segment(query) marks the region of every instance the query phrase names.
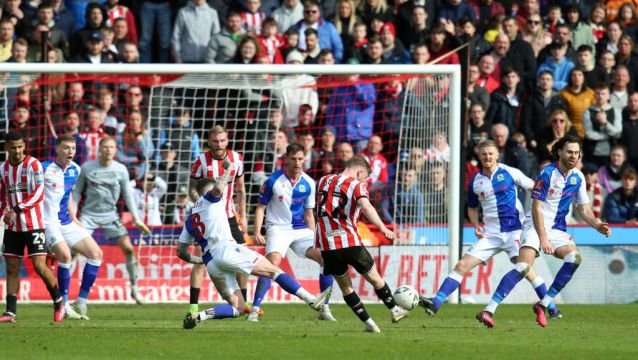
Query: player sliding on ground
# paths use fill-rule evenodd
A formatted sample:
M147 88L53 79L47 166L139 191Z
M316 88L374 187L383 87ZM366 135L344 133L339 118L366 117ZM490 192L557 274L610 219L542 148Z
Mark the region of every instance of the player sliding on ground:
M255 243L260 244L266 244L266 258L278 267L286 254L289 247L299 256L315 260L323 269L323 261L320 251L314 247L314 235L315 221L313 211L315 204L315 183L313 179L302 171L305 158L303 146L297 144L289 144L286 149L285 167L271 175L262 187L259 196L259 201L255 213ZM258 321L258 316L261 304L271 285L271 278L262 276L258 279L251 311L247 318L248 321ZM320 272L319 279L320 291L325 291L333 285L333 277L324 275ZM320 320L336 321L329 309L327 300L318 316ZM264 211L267 225L267 238L265 242L261 232L264 216Z
M431 316L435 315L449 295L459 287L465 274L481 263L485 263L494 256L502 251L506 252L512 263L516 263L519 252L520 238L524 216L523 208L518 198L517 186L530 191L533 187L533 181L517 169L498 163L499 153L497 145L494 141L488 140L478 144L479 158L481 165L481 171L470 180L468 190L468 216L475 229L478 240L463 256L454 269L443 282L435 297L431 298L421 297L419 304L425 308L427 314ZM526 277L532 285L541 300L545 295L547 288L542 278L531 269ZM550 315L556 318L560 316L560 312L552 302L549 306ZM479 203L483 210L483 217L484 227L480 227L478 210Z
M58 261L57 277L60 291L65 301L65 318L89 320L87 307L88 295L96 279L102 260L103 253L94 239L84 228L80 226L72 205L71 194L81 172L79 165L72 161L76 151L76 140L71 136L64 135L58 138L56 148L57 155L55 159L42 162L45 178L44 205L44 217L46 239L48 244L52 249ZM87 261L83 272L79 295L72 308L68 301L68 294L71 277L71 253L70 248L86 257Z
M533 205L525 220L518 260L515 267L503 277L486 308L477 315L477 319L489 327L495 326L492 316L499 304L514 288L520 280L528 274L541 250L547 254L551 254L564 261L553 282L543 299L533 306L537 323L544 328L547 324L545 312L555 296L560 292L571 279L581 262L581 258L572 237L566 232L566 216L575 197L578 210L585 222L602 234L609 236L611 231L607 224L599 221L593 214L587 194L585 178L581 171L575 168L582 154L580 140L571 136L565 136L557 141L552 147L551 155L558 161L546 166L541 172L534 185L532 193Z
M191 209L191 213L187 218L178 242L177 257L192 264L204 264L213 283L221 296L229 304L221 304L207 310L199 312L188 312L183 324L184 329L193 329L199 322L210 319L236 318L245 310L245 302L236 279L236 273L240 272L246 275L265 276L273 279L286 291L300 298L317 311L321 310L325 301L330 297L331 288L315 296L311 294L300 285L296 280L273 264L261 255L235 242L225 212L225 204L222 200L223 192L231 178L232 166L228 161L224 161L223 166L227 171L215 181L208 179L201 180L198 184L198 193L204 193ZM202 259L188 253L188 248L195 240L200 247L203 254ZM212 191L208 189L212 185Z
M385 281L378 272L373 259L362 243L357 227L359 217L362 212L370 222L378 228L388 240L395 239L395 234L386 227L369 201L368 194L365 184L367 178L371 172L371 167L367 160L360 156L355 156L346 163L344 171L339 175L334 174L325 176L320 179L317 191L317 206L318 222L316 228L316 246L320 248L324 263L324 274L334 276L342 292L346 303L365 325L364 331L379 333L380 329L367 312L358 295L353 288L348 266L350 265L372 285L377 295L391 312L392 321L396 322L408 315L408 311L396 305L391 291Z

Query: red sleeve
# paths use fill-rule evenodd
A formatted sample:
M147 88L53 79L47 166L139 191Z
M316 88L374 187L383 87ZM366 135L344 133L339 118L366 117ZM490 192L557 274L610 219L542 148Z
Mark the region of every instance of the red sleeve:
M43 200L44 194L44 177L43 168L40 162L34 159L30 165L29 171L33 172L30 181L34 184L34 189L32 193L25 198L24 198L22 202L17 205L22 211L31 209Z
M6 196L5 192L5 188L3 179L0 178L0 214L3 214L5 207L5 196ZM1 177L1 173L0 175Z
M389 174L388 173L388 164L386 159L383 159L383 161L381 171L379 175L379 181L386 184L388 183Z
M276 48L275 53L273 64L284 64L284 61L280 50Z
M202 166L200 157L198 157L193 164L191 170L191 178L196 179L198 179L202 177L202 173L201 168Z
M132 13L129 8L129 10L126 14L126 19L128 26L128 32L127 36L131 42L134 42L137 46L138 42L138 35L137 31L134 17Z

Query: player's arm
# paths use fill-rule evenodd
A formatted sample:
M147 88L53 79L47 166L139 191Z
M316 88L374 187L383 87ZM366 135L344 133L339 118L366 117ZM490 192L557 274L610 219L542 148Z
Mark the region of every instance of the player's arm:
M79 224L80 223L77 217L77 212L76 210L74 201L72 196L70 196L68 202L68 212L71 219L71 220L77 224Z
M468 207L468 217L475 230L475 234L479 239L483 237L482 230L480 225L479 218L478 208L474 207Z
M183 243L178 241L177 246L177 257L182 260L189 263L194 264L203 264L202 258L197 256L193 256L188 250L190 244Z
M258 203L255 210L254 219L254 237L255 243L260 245L265 244L265 239L261 233L261 229L262 229L266 206L260 203Z
M30 167L28 171L31 172L31 179L34 190L30 195L25 197L23 201L14 206L12 210L18 213L32 208L38 204L43 199L44 191L44 174L42 165L38 161L34 161Z
M538 199L533 199L532 208L532 218L535 229L539 237L540 243L541 248L545 253L550 254L554 252L554 249L552 245L547 236L547 233L545 229L544 220L542 210L543 205L543 201Z
M247 213L246 206L246 193L245 182L243 174L235 178L235 191L237 195L238 203L238 207L239 213L241 220L241 229L243 233L246 233L248 229Z
M577 205L577 210L578 212L586 223L595 229L600 233L608 237L611 235L611 230L608 225L608 224L601 221L595 216L589 204L583 204L581 205Z
M391 240L395 240L395 234L387 228L379 216L375 208L372 206L367 197L360 197L357 201L358 206L360 206L363 213L369 221L379 229L384 235L386 239Z
M303 219L306 224L310 230L314 231L315 229L315 219L314 215L313 208L305 208L304 210Z
M86 181L85 176L85 171L81 171L77 179L77 181L73 190L71 198L75 201L69 203L69 208L70 210L73 206L73 211L77 216L77 205L79 205L82 193L83 192Z
M232 180L230 175L231 171L230 169L232 165L226 158L222 164L222 167L226 170L223 175L218 178L215 181L213 188L210 190L210 194L215 198L222 198L224 190L229 182Z

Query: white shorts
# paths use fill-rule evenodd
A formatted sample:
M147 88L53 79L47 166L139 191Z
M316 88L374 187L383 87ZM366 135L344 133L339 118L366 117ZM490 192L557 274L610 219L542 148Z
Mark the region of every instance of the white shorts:
M244 246L234 243L229 243L220 244L214 247L210 252L212 258L206 266L210 277L221 296L225 298L240 289L236 279L236 273L240 272L245 274L250 275L255 266L256 262L264 256Z
M66 241L67 245L72 248L80 241L91 236L84 228L73 222L63 225L58 222L53 222L51 223L45 223L45 233L47 242L50 247L62 241Z
M266 250L265 251L266 255L276 252L285 257L288 249L290 249L301 258L306 258L306 251L310 248L314 248L315 244L315 235L313 231L307 228L303 229L287 229L269 228L267 231Z
M506 252L509 258L517 257L519 253L521 230L515 230L515 231L496 233L485 233L483 238L479 239L472 247L468 249L465 253L485 262L502 251Z
M521 247L530 247L536 250L539 256L541 252L540 243L540 239L536 230L533 225L528 225L524 228L521 240ZM554 229L546 229L547 236L552 245L556 249L565 246L571 245L575 245L572 236L565 232L560 230Z

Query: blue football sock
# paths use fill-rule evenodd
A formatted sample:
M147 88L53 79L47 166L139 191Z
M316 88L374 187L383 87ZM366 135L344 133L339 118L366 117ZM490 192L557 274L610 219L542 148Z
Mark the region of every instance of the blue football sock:
M330 275L327 276L320 273L319 278L320 291L322 292L326 290L331 287L332 287L334 280L334 278ZM329 304L329 300L330 299L326 300L325 304Z
M280 285L282 289L291 294L296 295L297 291L302 287L292 276L284 272L280 271L274 275L273 279Z
M89 293L96 279L101 265L101 261L88 259L83 272L83 276L80 288L79 298L88 299Z
M573 275L577 269L579 265L571 262L565 262L558 272L551 286L546 295L553 299L565 286L571 279Z
M452 271L444 281L438 290L437 295L432 299L436 309L439 309L441 306L449 296L452 293L459 287L462 280L464 276Z
M535 291L540 300L542 300L546 294L547 292L547 287L544 281L539 277L532 283L533 287L537 281L536 280L540 279L540 283L539 285L535 287ZM552 302L547 306L548 310L553 311L557 310L556 309L556 305Z
M263 300L267 294L271 286L271 279L263 276L260 276L257 283L252 306L255 307L260 307Z
M228 304L220 304L212 308L214 313L213 319L235 318L236 309L232 306Z
M500 304L509 294L515 287L520 280L522 280L523 276L517 269L513 269L504 276L500 282L495 292L492 297L492 300L498 304Z
M57 277L59 290L65 302L68 302L68 295L70 284L70 277L71 279L70 268L71 264L59 263L58 262Z

